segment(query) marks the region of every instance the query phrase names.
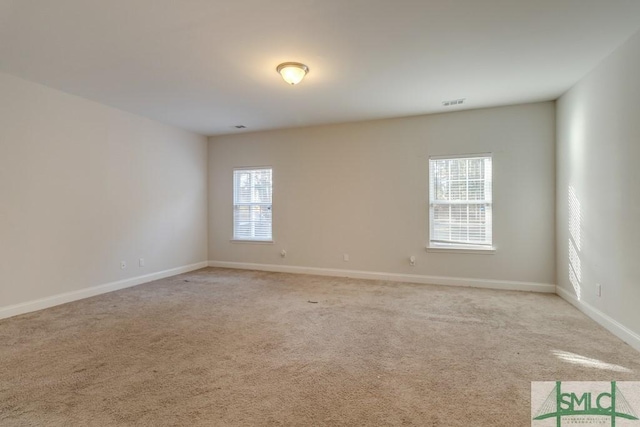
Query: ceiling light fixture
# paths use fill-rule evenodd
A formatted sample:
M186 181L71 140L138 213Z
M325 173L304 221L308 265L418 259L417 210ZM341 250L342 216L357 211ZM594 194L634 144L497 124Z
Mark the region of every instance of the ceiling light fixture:
M305 65L301 63L293 62L286 62L277 66L276 70L288 84L293 85L298 84L305 76L309 72L309 68Z

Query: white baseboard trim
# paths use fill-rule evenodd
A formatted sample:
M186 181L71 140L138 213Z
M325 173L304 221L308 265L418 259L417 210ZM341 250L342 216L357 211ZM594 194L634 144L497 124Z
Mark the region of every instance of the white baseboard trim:
M635 349L640 351L640 334L633 331L599 310L587 303L579 300L570 292L558 286L557 289L557 294L562 298L574 306L593 320L599 324Z
M52 307L58 305L94 296L138 285L160 279L208 267L209 262L205 261L197 263L136 277L91 287L81 289L35 300L4 307L0 307L0 319L11 317Z
M492 289L552 293L556 293L556 286L552 284L546 284L527 282L448 277L376 272L321 268L284 265L263 264L220 261L209 261L209 267L215 267L289 273L354 278L425 284L482 288Z

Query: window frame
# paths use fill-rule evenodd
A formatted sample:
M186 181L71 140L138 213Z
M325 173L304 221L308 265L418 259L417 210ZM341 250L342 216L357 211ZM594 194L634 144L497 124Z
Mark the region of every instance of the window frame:
M437 155L429 156L428 171L428 216L427 239L426 249L428 252L453 253L480 254L494 254L496 250L493 228L493 212L495 204L493 195L494 191L494 181L495 159L492 153L487 152L483 153L460 154L444 155ZM432 238L434 222L434 213L433 186L432 161L437 160L448 160L478 158L485 158L487 157L491 159L491 198L490 202L491 206L491 226L492 230L491 243L486 245L480 244L451 243L443 242L433 242Z
M232 171L232 237L229 242L233 243L264 244L274 244L273 233L273 187L274 189L273 180L274 167L267 165L263 166L252 166L234 167ZM236 202L236 171L259 171L262 170L271 170L271 203L269 204L269 209L271 213L270 232L271 230L271 239L245 238L241 238L237 236L236 229L236 219L235 219L237 203ZM266 203L256 203L256 205L263 205ZM247 203L242 203L242 205L247 205ZM250 202L249 205L253 205Z

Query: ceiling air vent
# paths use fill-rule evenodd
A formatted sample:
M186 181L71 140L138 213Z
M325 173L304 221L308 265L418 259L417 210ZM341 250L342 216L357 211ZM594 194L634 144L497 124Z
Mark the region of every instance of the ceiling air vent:
M460 98L462 99L458 99L445 101L442 102L443 106L452 106L459 105L463 104L466 99L467 98Z

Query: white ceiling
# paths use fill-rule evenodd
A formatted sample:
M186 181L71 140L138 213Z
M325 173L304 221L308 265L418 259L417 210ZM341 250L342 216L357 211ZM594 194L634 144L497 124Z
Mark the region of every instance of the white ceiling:
M206 135L234 133L233 125L246 125L248 131L421 114L555 99L640 28L640 1L636 0L0 0L0 71ZM299 86L286 86L274 69L285 60L307 63L311 72ZM464 106L442 107L442 100L466 98Z

